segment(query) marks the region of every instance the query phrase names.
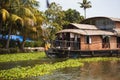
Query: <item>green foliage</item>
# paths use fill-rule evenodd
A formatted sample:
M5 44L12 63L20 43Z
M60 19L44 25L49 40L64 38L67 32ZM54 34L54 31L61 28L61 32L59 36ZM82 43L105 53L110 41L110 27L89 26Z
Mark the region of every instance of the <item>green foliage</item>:
M6 44L5 42L6 46L2 46L8 48L12 46L10 45L9 47L10 36L11 34L15 34L15 36L18 31L19 33L20 34L25 38L24 41L27 37L32 38L38 38L38 37L37 33L38 34L40 35L42 32L41 26L44 20L44 18L42 14L37 8L39 5L37 4L39 4L37 0L25 0L27 1L21 0L4 0L0 2L1 6L0 4L0 17L1 15L0 20L1 20L0 23L1 27L0 25L0 33L7 35L8 35L8 39ZM23 44L22 47L24 47Z
M3 45L0 43L0 47L1 49Z
M25 47L33 47L34 46L34 42L25 42Z
M0 48L0 54L5 54L14 53L18 53L19 51L19 49L17 48L12 48L6 49L4 48Z
M70 59L72 60L69 60L65 61L52 64L47 64L37 65L33 67L27 66L29 67L20 67L14 68L7 70L1 70L0 73L0 77L4 78L2 79L8 79L6 80L10 79L14 80L15 79L29 77L35 76L39 76L47 74L52 73L53 69L54 70L70 67L77 67L85 65L84 64L78 61L74 60Z
M79 23L84 19L83 16L81 16L79 12L74 9L69 9L65 11L64 10L65 15L64 20L68 22L69 23Z
M19 51L20 53L19 48L10 48L9 51L10 49L10 53L19 53Z
M16 45L17 42L13 40L10 40L10 46L9 44L10 48L14 48L17 47L17 43ZM6 44L7 40L5 39L0 39L0 43L2 48L4 48Z
M47 34L47 39L50 40L54 40L55 38L55 36L56 32L57 32L62 29L62 25L64 24L64 20L63 19L65 15L62 9L62 7L54 2L50 4L50 6L45 12L46 19L47 23L46 22L47 26L47 29L45 34Z
M93 62L108 61L119 61L120 59L120 58L112 58L114 57L109 58L103 57L105 58L101 57L97 57L99 58L85 58L73 59L69 59L65 61L59 62L57 62L53 64L51 63L47 64L45 63L40 65L36 65L33 67L27 66L29 67L20 67L20 66L18 67L6 70L1 70L0 73L0 77L4 79L10 80L21 79L26 77L30 77L41 76L43 75L52 73L52 71L65 68L72 67L83 67L84 65L84 63L89 62L87 63Z
M0 62L5 62L16 61L29 60L35 60L43 58L47 57L46 56L44 52L40 52L34 53L35 52L31 53L20 53L12 54L8 54L0 55ZM6 49L5 48L5 50L6 50Z
M35 41L34 43L34 47L41 47L43 43L42 41Z
M90 58L78 59L82 62L94 62L107 61L119 61L120 59L120 58L114 57L98 57L94 58Z
M27 42L25 43L25 47L40 47L44 44L43 43L42 41L30 41L32 42Z
M0 54L4 54L2 53L6 54L10 53L10 50L9 49L1 48L0 50Z

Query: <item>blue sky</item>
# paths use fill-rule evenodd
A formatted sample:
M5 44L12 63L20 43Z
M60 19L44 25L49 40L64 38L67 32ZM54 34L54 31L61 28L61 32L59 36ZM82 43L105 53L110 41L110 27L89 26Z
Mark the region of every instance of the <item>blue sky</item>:
M88 0L91 1L92 7L93 8L87 9L87 17L102 16L111 17L120 18L120 0ZM51 2L55 2L61 6L62 6L62 9L65 10L69 9L70 8L75 9L81 13L83 16L84 14L84 12L82 8L80 8L78 2L82 2L82 0L49 0L50 4ZM40 8L38 8L42 11L45 11L47 9L46 6L46 0L38 0L40 3Z

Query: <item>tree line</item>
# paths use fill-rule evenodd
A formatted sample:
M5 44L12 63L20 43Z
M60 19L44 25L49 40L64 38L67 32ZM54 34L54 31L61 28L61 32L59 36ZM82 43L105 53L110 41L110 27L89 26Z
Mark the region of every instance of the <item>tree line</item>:
M5 44L7 45L4 48L8 49L10 44L10 35L19 35L23 36L23 40L20 44L20 47L19 47L22 51L24 48L25 42L27 38L30 38L34 40L34 41L39 40L43 41L48 40L53 40L55 39L55 35L58 31L63 29L64 28L70 23L78 23L85 18L85 17L80 14L80 12L79 12L74 9L62 10L62 7L54 2L51 3L48 8L45 12L43 12L38 9L39 5L39 2L36 0L4 0L0 1L0 33L2 36L7 35L8 35L8 38ZM89 7L85 7L84 10ZM81 7L83 7L85 6L81 5ZM81 4L83 3L79 3Z

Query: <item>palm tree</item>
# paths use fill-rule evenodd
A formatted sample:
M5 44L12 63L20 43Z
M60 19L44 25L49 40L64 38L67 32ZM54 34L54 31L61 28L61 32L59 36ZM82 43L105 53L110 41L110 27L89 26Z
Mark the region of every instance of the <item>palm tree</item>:
M91 7L91 2L86 0L83 0L82 4L81 2L77 3L80 4L80 8L83 8L84 10L84 16L86 19L86 10L87 8L91 8L92 6Z
M2 30L5 26L6 27L6 30L4 31L7 31L8 37L6 45L6 48L9 48L10 36L12 32L13 28L14 30L13 26L16 27L17 27L17 23L20 22L22 25L23 23L22 18L16 15L14 12L15 9L13 5L17 3L18 0L12 2L11 0L3 0L5 1L1 1L0 4L1 4L0 9L0 14L1 18L0 16L1 20L1 22L0 20L1 25ZM3 25L4 23L5 25L4 27Z
M27 37L32 38L36 38L36 36L38 33L39 35L42 30L41 27L42 23L44 20L43 16L40 14L43 14L39 12L41 11L38 11L36 7L38 7L39 6L37 1L35 0L21 0L21 1L20 5L23 5L19 7L18 11L17 12L20 17L22 17L23 21L24 21L24 25L22 31L21 29L20 33L23 37L23 42L22 42L20 47L22 51L23 49L24 51L24 47L25 41Z
M43 19L42 15L40 15L42 14L38 12L41 12L37 10L38 4L39 3L35 0L14 0L16 1L12 0L4 0L0 2L1 6L0 4L0 17L1 19L0 24L1 24L0 28L4 28L3 27L2 23L4 22L6 24L7 28L6 32L7 31L9 31L8 34L8 40L6 44L6 48L10 47L9 46L10 36L13 31L13 30L17 32L17 31L24 37L23 41L21 45L21 49L23 49L25 42L26 38L30 36L31 38L31 34L34 33L36 34L37 31L37 34L40 30L41 32L41 27ZM17 27L21 27L21 29L19 28ZM20 24L22 25L17 25Z

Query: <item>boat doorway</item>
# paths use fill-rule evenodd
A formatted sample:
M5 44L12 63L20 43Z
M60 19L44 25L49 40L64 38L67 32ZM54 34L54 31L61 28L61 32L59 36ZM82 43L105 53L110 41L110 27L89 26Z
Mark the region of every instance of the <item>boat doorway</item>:
M117 48L120 48L120 37L117 37Z
M76 34L71 33L73 34L69 33L60 33L62 34L57 34L57 38L54 43L55 43L54 46L55 47L61 49L75 50L80 50L81 49L80 46L80 35Z

